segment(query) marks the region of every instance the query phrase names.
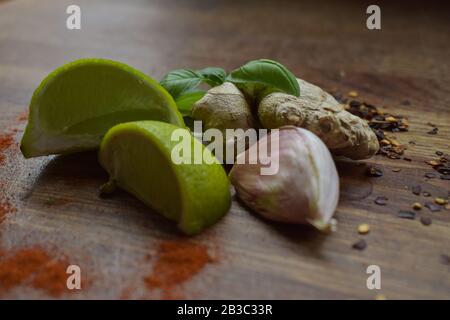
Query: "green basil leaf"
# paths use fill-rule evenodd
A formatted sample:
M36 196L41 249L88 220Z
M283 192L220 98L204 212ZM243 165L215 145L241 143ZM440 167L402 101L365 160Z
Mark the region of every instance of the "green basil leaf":
M183 116L187 116L191 114L191 110L194 103L201 99L205 94L206 92L199 90L193 90L184 93L178 97L175 101L180 112Z
M274 88L289 94L296 96L300 96L300 89L296 77L285 67L276 61L265 59L251 61L230 73L226 80L239 86L260 88Z
M171 94L174 99L177 99L181 94L194 88L202 81L203 78L204 77L197 72L193 70L187 69L179 69L169 72L160 82L161 86L162 86Z
M224 83L226 78L226 73L224 69L216 67L209 67L196 71L203 77L202 81L213 87L220 85Z

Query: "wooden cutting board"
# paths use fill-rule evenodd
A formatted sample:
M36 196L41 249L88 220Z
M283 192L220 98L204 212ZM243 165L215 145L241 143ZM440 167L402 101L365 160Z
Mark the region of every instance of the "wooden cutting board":
M450 54L448 9L432 3L402 5L380 2L382 13L382 30L370 31L365 27L366 6L360 2L298 3L294 1L244 1L238 2L206 1L76 1L82 11L82 30L66 30L67 7L72 1L49 1L14 0L0 2L0 131L19 141L26 123L24 114L34 89L46 74L61 64L82 57L104 57L126 62L159 80L171 68L221 66L230 70L251 59L270 58L280 61L297 75L328 90L335 89L345 95L350 90L358 91L360 99L385 108L388 112L408 116L411 131L395 134L399 142L408 146L406 153L413 161L394 160L379 156L363 162L337 161L341 182L341 196L337 211L338 231L329 235L320 234L308 228L267 222L247 210L235 199L227 216L215 226L188 241L205 245L215 260L190 279L176 287L177 297L207 299L251 298L322 299L333 298L372 299L380 293L389 299L408 298L450 298L450 209L432 213L425 208L418 212L415 220L399 219L398 210L411 210L412 203L431 201L437 196L448 198L450 182L438 178L426 179L423 174L434 171L424 161L435 157L435 151L449 152L450 124ZM79 265L87 285L79 292L60 296L64 298L160 298L160 291L146 288L143 279L151 273L160 243L173 239L184 241L172 224L154 213L132 197L121 192L108 199L98 198L97 188L107 179L92 153L25 160L14 145L5 151L5 158L0 170L1 193L16 210L8 210L0 228L1 247L8 252L34 246L65 255L70 263ZM5 298L53 298L45 291L33 289L29 284L24 283L4 293ZM381 290L369 290L366 286L368 265L378 265L381 269ZM385 172L380 178L368 178L364 172L368 164L376 164ZM414 195L410 190L416 184L432 194L430 198ZM364 236L357 234L357 225L367 222L371 227L370 233ZM352 249L352 243L365 238L368 247L362 251ZM373 202L377 196L389 197L387 205L379 206ZM429 136L429 121L439 126L438 134ZM424 226L419 220L423 216L432 217L432 225Z

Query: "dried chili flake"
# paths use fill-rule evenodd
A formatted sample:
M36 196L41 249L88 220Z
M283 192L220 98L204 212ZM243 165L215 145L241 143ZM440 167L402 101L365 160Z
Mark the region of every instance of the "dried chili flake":
M414 210L420 210L422 209L422 205L418 202L414 202L412 206Z
M415 218L415 212L411 211L404 210L400 210L397 215L399 218L408 219L414 220Z
M431 202L427 202L423 205L427 208L432 212L436 212L441 211L441 206L435 204Z
M366 173L368 176L373 177L379 177L383 176L383 172L380 168L373 166L371 166L367 168Z
M363 239L362 239L358 241L353 244L352 247L354 249L362 251L363 250L367 247L367 242Z
M378 205L383 206L387 204L388 198L384 196L378 196L374 201L374 203Z

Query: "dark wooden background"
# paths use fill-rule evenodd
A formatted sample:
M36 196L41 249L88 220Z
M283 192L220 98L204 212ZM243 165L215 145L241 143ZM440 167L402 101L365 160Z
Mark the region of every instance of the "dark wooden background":
M298 76L330 90L334 88L343 93L357 89L361 99L385 107L390 112L409 116L410 132L395 134L403 145L414 139L417 145L408 145L407 154L413 161L392 160L378 156L364 163L378 164L385 173L381 178L369 178L364 175L365 165L338 161L342 192L337 212L338 232L330 235L319 234L308 228L269 223L250 213L235 201L230 212L219 224L191 240L205 244L219 256L218 262L211 264L180 288L185 298L215 299L226 298L256 298L319 299L328 298L372 299L379 293L390 299L409 298L450 298L450 268L444 257L450 255L450 210L431 213L425 207L413 221L396 217L399 209L410 210L412 202L430 200L411 193L411 186L420 184L434 196L448 197L450 182L439 179L425 179L424 174L433 170L423 162L433 157L436 150L449 152L450 124L450 26L447 6L438 2L379 2L382 10L382 31L368 31L365 26L367 2L363 1L113 1L49 1L14 0L0 2L0 131L17 130L15 137L18 142L26 122L19 119L26 110L33 91L44 76L59 65L83 57L105 57L125 62L158 79L171 69L182 67L200 68L208 66L221 66L230 70L251 59L270 58L282 62ZM1 246L11 250L28 246L39 245L61 251L91 279L90 287L66 298L119 298L126 292L130 298L158 298L158 294L146 289L142 279L151 271L155 251L160 241L179 237L174 226L123 192L107 200L97 198L97 188L107 177L96 162L94 153L24 160L16 148L9 149L6 163L0 169L3 196L9 196L18 211L9 213L0 227ZM82 28L79 32L65 29L66 7L73 2L82 8ZM366 289L366 267L372 264L380 265L382 273L382 290ZM44 293L23 286L8 292L7 298L49 297ZM356 228L361 223L370 223L372 232L365 236L358 235ZM352 244L362 238L366 239L368 246L363 252L352 249ZM427 135L428 121L439 126L438 135ZM388 205L378 206L372 201L383 194L389 198ZM427 227L418 222L421 215L430 215L434 223ZM401 168L400 172L392 172L391 168Z

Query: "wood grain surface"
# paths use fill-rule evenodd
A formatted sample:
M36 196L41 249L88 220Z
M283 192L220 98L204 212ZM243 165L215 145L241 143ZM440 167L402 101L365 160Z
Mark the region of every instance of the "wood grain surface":
M363 162L337 161L341 182L341 196L337 211L338 231L326 236L308 228L267 222L246 210L235 198L229 214L215 226L190 241L205 244L217 259L177 289L183 298L214 299L248 298L259 299L372 299L379 293L389 298L450 299L450 267L444 258L450 254L450 209L432 213L424 207L413 221L396 217L399 209L410 210L413 202L432 201L434 197L449 197L450 182L440 179L426 179L423 174L433 171L424 161L435 157L435 151L450 152L450 25L445 4L429 2L380 2L382 13L382 31L368 31L365 25L367 3L363 1L143 1L76 1L82 10L82 30L70 31L65 28L66 7L75 1L15 0L0 2L0 129L2 133L13 132L15 141L19 142L25 123L23 117L34 89L46 74L61 64L83 57L103 57L123 61L158 79L173 68L219 66L230 70L251 59L270 58L282 62L298 76L329 90L335 89L345 94L350 90L358 90L361 99L385 108L389 112L408 116L411 131L395 134L398 141L409 146L406 152L412 161L394 160L379 156ZM71 263L79 265L90 284L80 291L61 296L65 298L121 298L156 299L161 297L160 292L146 288L143 279L151 272L158 246L164 240L182 238L173 225L124 192L107 199L98 198L97 189L107 179L92 153L24 160L16 145L7 150L5 162L0 168L1 191L17 209L8 213L0 227L1 248L11 250L37 245L65 254ZM44 292L22 285L7 292L4 298L52 298ZM382 290L368 290L366 268L370 265L379 265L382 273ZM385 172L381 178L369 178L364 174L367 164L376 164ZM412 194L411 186L418 185L433 195L430 199ZM363 237L356 232L359 223L370 223L371 232ZM352 249L352 243L364 238L369 246L363 251ZM376 196L388 196L386 207L374 204ZM424 227L419 220L421 216L432 216L432 224ZM437 135L425 134L430 130L429 121L440 127Z

